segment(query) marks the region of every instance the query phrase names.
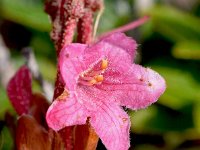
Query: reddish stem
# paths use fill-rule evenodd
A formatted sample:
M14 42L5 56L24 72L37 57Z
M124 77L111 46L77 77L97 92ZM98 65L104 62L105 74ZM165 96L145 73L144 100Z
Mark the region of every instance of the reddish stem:
M63 39L62 44L63 42L63 47L71 43L72 43L73 38L75 29L76 27L76 19L70 18L69 16L68 21L66 21L66 25L65 32L63 34Z
M90 10L86 10L86 11L83 16L82 19L81 17L78 23L78 27L77 30L78 34L77 41L79 43L84 43L88 44L91 43L92 39L93 23L93 12Z

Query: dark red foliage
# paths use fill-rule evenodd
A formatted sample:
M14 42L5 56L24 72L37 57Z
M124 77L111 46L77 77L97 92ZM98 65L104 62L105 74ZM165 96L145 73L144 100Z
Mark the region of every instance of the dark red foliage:
M61 138L60 139L59 135L51 130L48 131L40 125L32 116L28 115L22 115L18 120L18 122L16 130L16 149L19 150L32 150L30 149L37 150L62 150L64 149Z
M11 102L14 107L14 108L19 115L26 114L28 113L30 105L30 103L32 95L31 75L28 68L26 66L22 66L17 72L13 78L12 78L8 84L7 89L7 93L9 98Z
M5 117L6 123L15 139L16 147L17 150L31 149L44 150L51 150L56 149L63 150L64 146L63 142L59 134L48 128L45 117L49 104L45 97L43 95L39 94L32 93L32 89L31 85L32 79L31 74L29 70L26 66L22 66L10 81L7 87L7 92L10 100L14 108L20 117L17 121L17 124L16 124L12 115L7 113Z

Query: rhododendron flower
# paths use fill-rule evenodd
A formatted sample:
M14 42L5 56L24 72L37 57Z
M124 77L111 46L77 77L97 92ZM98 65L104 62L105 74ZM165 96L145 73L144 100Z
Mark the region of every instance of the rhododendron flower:
M80 44L77 43L69 45L62 49L59 60L59 65L62 77L65 83L65 92L55 100L48 110L46 117L48 125L55 130L59 130L67 126L78 125L85 124L88 120L108 150L127 150L129 147L129 138L130 120L128 115L122 108L122 106L135 110L147 107L156 101L165 89L165 81L159 74L148 68L145 68L139 65L132 63L134 56L135 58L137 44L134 40L126 36L122 33L115 33L102 39L98 42L92 45Z

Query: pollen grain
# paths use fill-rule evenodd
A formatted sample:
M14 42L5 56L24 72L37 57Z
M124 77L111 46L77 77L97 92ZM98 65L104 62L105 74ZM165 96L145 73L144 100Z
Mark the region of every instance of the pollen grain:
M93 85L97 83L96 79L93 79L88 82Z
M103 75L98 75L93 78L98 82L102 82L104 78L103 79Z
M102 60L101 69L103 70L107 68L108 66L108 60L104 59Z

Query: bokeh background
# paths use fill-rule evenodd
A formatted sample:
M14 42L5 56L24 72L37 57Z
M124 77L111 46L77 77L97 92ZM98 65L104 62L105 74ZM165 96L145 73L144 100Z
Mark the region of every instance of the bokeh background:
M157 71L166 79L167 87L166 92L162 95L157 103L151 106L146 109L135 112L127 110L130 114L132 123L130 136L131 136L131 149L138 150L158 150L162 149L167 150L196 150L200 149L200 0L105 0L105 10L101 19L98 30L98 34L106 32L130 22L144 15L149 15L150 19L147 23L136 29L126 32L128 35L133 37L139 44L137 57L135 62L147 66ZM56 73L56 63L55 50L52 41L50 40L49 33L51 29L51 25L47 15L43 11L45 3L41 0L0 0L0 77L1 81L0 90L0 149L5 150L12 150L14 145L11 133L7 124L5 124L5 117L8 112L17 117L9 101L5 90L7 81L20 66L26 62L20 51L26 47L31 47L34 51L39 68L44 78L53 85ZM34 91L42 91L37 83L33 82ZM100 142L97 149L101 150L105 149ZM8 67L5 63L9 63Z

